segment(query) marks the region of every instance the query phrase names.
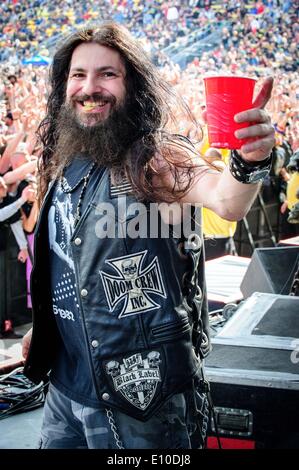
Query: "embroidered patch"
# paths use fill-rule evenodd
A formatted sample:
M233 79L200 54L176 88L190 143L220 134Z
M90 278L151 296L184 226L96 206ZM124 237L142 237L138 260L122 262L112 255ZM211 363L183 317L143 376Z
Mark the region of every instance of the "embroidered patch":
M103 271L100 271L106 297L110 312L112 312L120 302L123 302L123 308L118 318L136 314L160 308L161 306L152 299L149 294L156 294L166 299L166 294L162 278L157 255L153 260L145 269L140 269L148 252L146 249L145 251L105 261L118 272L118 276L114 276Z
M145 410L151 402L157 389L158 382L161 382L160 366L161 360L161 354L157 351L150 351L144 359L142 358L142 354L138 353L122 359L122 364L114 360L105 364L106 373L111 376L113 383L116 392L120 392L124 398L130 402L134 406L142 410Z

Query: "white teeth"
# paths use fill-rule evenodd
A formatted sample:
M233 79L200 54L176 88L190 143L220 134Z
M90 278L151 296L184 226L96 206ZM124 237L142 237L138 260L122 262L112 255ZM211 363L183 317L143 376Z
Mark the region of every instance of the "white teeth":
M103 101L99 102L84 101L83 104L84 108L94 109L95 108L98 106L102 107L103 106L107 103Z

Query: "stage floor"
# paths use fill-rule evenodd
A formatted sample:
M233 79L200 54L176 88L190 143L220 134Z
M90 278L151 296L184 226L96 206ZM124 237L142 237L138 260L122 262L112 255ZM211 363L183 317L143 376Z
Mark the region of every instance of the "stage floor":
M20 338L5 338L7 339L0 338L0 374L3 374L13 369L9 366L13 366L13 368L20 366L23 360L22 353L22 337ZM18 326L14 329L15 333L22 336L30 329L31 323Z
M20 413L0 420L0 449L34 449L38 448L39 437L42 419L43 406L34 410ZM22 338L15 338L11 339L0 339L0 370L3 375L10 370L14 363L16 368L22 360L21 348ZM15 333L23 335L28 331L32 324L25 324L15 328Z
M40 431L42 420L43 407L34 410L21 413L14 415L0 421L0 449L37 449L38 447Z

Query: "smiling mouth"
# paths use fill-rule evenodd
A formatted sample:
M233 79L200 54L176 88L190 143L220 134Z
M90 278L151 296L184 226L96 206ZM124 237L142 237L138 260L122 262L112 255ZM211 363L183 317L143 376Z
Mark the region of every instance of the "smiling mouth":
M78 102L82 107L84 112L88 113L89 112L97 111L101 111L102 107L103 109L108 102L109 104L109 101L100 101L94 102L96 101L85 100L87 101L78 101Z

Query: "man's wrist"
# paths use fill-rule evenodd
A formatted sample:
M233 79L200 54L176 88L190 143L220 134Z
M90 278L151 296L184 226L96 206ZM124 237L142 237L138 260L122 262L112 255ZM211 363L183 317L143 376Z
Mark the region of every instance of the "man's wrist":
M241 155L240 153L235 150L234 152L237 152L238 155L244 164L251 168L260 167L266 166L272 158L272 152L265 158L263 160L257 161L248 160Z
M263 181L266 176L270 173L272 162L272 153L265 159L261 161L251 162L244 160L240 154L236 150L232 150L229 163L229 168L232 175L236 180L244 184L252 184L257 183Z

